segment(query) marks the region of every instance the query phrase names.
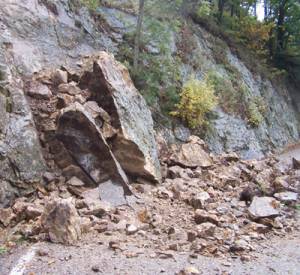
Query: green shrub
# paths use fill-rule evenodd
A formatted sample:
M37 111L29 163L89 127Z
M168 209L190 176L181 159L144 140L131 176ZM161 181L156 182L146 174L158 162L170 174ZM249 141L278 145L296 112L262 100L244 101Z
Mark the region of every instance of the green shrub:
M7 253L7 248L3 246L0 246L0 255L2 255L6 253Z
M223 41L218 38L215 38L213 42L212 40L212 53L217 64L223 64L221 65L227 64L229 63L227 57L226 50L227 46L226 45Z
M178 116L182 119L187 123L189 127L194 128L207 124L206 115L216 106L217 102L217 98L214 93L214 89L213 87L206 78L203 80L198 80L192 77L183 85L182 91L180 95L180 102L176 105L177 109L175 112L172 112L172 115Z
M263 120L264 119L263 116L259 110L259 109L256 103L252 100L251 99L248 105L247 114L247 120L249 124L253 127L258 127Z
M120 46L117 58L124 63L125 63L129 70L135 84L146 100L149 106L153 106L160 102L161 110L165 113L169 113L179 101L179 95L181 84L180 66L181 62L180 57L173 56L169 46L170 44L172 31L180 31L179 24L176 19L174 24L170 27L167 22L163 20L159 20L155 18L145 20L144 25L144 30L141 41L139 59L140 59L138 71L134 71L132 66L133 58L134 32L128 33L123 37L124 41L122 45ZM150 45L156 48L159 54L149 52L148 47Z
M219 97L221 106L225 112L233 114L239 114L239 110L240 108L239 106L241 102L241 94L236 91L238 90L234 88L232 83L230 79L224 77L214 72L209 72L208 75L208 81L209 81L211 85L213 85L216 95Z
M98 6L99 8L100 1L98 0L80 0L81 4L85 5L88 9L92 10L96 10L97 8Z
M202 1L196 13L198 17L206 17L210 15L211 13L211 6L210 2L206 1Z
M263 120L267 110L267 107L264 100L262 96L253 96L250 92L248 88L240 81L238 77L231 74L229 78L224 77L214 72L208 72L208 80L210 84L214 87L215 92L219 99L220 105L224 111L231 114L238 115L243 119L247 121L252 127L258 127Z

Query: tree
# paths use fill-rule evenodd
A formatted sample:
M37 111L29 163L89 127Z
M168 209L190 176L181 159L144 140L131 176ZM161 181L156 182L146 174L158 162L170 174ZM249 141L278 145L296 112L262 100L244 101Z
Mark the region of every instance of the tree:
M145 0L139 0L139 11L137 23L135 39L134 45L133 64L133 68L134 72L137 72L138 68L139 56L139 52L141 37L141 33L143 21L144 13Z
M300 38L300 4L298 0L271 0L269 8L270 8L270 15L268 16L268 20L274 22L275 26L270 37L270 41L271 55L277 65L284 68L285 58L288 55L295 54L296 56L299 54L300 46L299 42Z
M226 2L226 0L218 0L218 21L221 22L223 17L224 10Z

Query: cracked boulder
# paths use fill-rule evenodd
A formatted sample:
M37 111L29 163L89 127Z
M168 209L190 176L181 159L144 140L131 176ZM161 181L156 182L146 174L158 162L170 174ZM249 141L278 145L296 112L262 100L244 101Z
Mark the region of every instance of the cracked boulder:
M59 118L57 132L57 136L63 144L77 164L91 180L94 184L96 186L104 184L105 188L100 193L100 199L110 202L112 201L114 205L123 204L123 199L116 202L114 196L118 198L123 198L131 193L128 183L127 176L114 156L95 121L88 111L80 103L74 103L74 104L62 110L61 116ZM114 188L114 190L119 190L114 194L107 195L106 189L112 188L115 186L121 186L124 188Z
M100 107L110 114L112 126L119 132L110 142L114 154L127 174L135 178L142 178L154 182L161 182L160 166L158 158L158 154L154 137L153 122L150 111L144 99L134 86L127 69L121 64L115 60L113 56L105 52L100 52L97 59L85 67L92 66L81 78L80 85L83 88L88 88L92 93L92 99L96 101Z

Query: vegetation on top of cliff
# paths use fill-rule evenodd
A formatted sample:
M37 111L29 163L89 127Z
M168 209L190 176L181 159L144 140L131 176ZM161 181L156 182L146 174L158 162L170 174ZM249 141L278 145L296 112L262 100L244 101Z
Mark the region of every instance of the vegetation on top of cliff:
M248 0L244 1L238 0L231 1L227 0L218 0L216 5L214 2L196 1L200 7L204 6L206 11L209 6L209 11L204 14L196 10L191 13L194 20L202 25L215 35L221 37L235 50L238 55L249 67L253 71L258 70L259 73L274 79L288 71L292 77L293 70L300 66L300 3L296 0L265 0L263 4L259 1ZM258 10L264 8L263 20L258 20L257 17ZM254 55L249 55L249 49ZM258 57L261 62L256 62ZM247 47L248 51L243 50ZM257 66L255 63L261 63Z
M247 89L241 75L237 70L228 60L226 48L230 47L231 51L243 61L251 72L276 81L277 86L283 82L288 70L292 76L293 68L290 59L295 63L300 52L299 41L300 41L299 24L300 14L299 5L296 0L265 0L264 20L257 20L257 9L259 2L251 0L242 1L238 0L221 0L215 1L193 0L160 1L155 0L107 1L89 0L79 0L87 6L94 9L99 5L117 8L123 8L128 12L128 6L137 16L137 26L135 31L130 25L131 32L127 32L119 46L118 58L127 65L137 87L153 110L159 109L168 114L173 111L178 112L178 107L182 99L182 92L185 88L183 73L183 64L191 65L194 71L207 74L211 68L205 64L206 60L205 53L199 53L193 49L198 48L194 37L196 30L189 23L189 18L202 25L212 34L210 43L212 47L211 52L218 67L223 68L226 72L223 78L208 76L215 92L221 99L219 103L225 112L231 113L239 116L246 120L251 126L256 127L261 123L265 114L261 106L265 105L263 98L258 101L247 93ZM184 119L190 126L195 127L194 123L190 123L188 119ZM198 125L205 125L201 121Z

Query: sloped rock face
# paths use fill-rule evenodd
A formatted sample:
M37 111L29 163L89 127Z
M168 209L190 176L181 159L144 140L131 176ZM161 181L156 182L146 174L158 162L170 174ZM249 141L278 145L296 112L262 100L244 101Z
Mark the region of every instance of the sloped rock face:
M0 41L4 46L2 51L10 55L10 63L17 67L20 74L26 76L45 68L56 67L60 65L70 65L74 68L81 57L92 54L100 50L107 50L117 55L120 45L124 42L123 38L124 34L131 33L136 22L136 16L125 8L129 1L123 1L113 7L107 7L101 6L96 13L102 18L101 22L90 15L87 8L75 6L76 1L60 0L52 1L50 5L48 1L29 0L25 1L12 0L3 2L0 8L0 26L2 33ZM262 79L249 70L224 44L224 53L226 53L228 62L241 73L241 80L249 89L252 96L263 96L268 108L264 120L258 128L252 128L238 115L229 114L220 108L215 111L216 117L211 124L212 131L205 138L211 150L217 153L228 151L237 151L245 158L262 157L267 151L294 141L299 138L297 129L298 125L297 116L290 101L288 95L283 95L281 88L274 87L270 82ZM228 78L228 73L215 59L212 51L215 39L199 25L189 22L191 28L194 47L188 54L184 61L179 63L182 83L192 74L200 79L206 71L215 71ZM171 52L176 53L178 47L175 42L181 39L180 33L171 32L169 43ZM169 132L168 141L172 142L177 139L185 141L187 137L178 137L178 131L176 127ZM158 47L152 45L146 49L150 53L157 55L161 54ZM132 140L133 134L121 131L125 139L118 139L121 146L129 136ZM141 151L144 155L147 149L142 143L139 147L144 147ZM115 97L114 104L122 106ZM147 171L154 168L144 164ZM194 63L201 63L201 66L195 67ZM49 97L45 89L43 96ZM133 167L128 167L127 171L134 170ZM4 119L4 115L0 120L0 126Z
M161 178L160 171L160 166L153 131L153 123L150 110L147 106L145 101L133 85L127 69L113 58L113 56L102 51L93 65L93 70L87 80L83 77L81 85L89 87L92 93L92 97L97 101L99 105L111 115L112 119L112 124L119 132L112 142L112 151L126 172L132 176L145 178L151 181L160 182Z
M12 73L9 67L5 65L5 57L1 54L0 59L0 70L0 154L0 206L7 206L16 195L19 195L22 190L25 192L32 190L32 183L40 182L42 174L45 170L45 164L41 152L40 145L34 124L32 115L23 91L23 82L19 79L13 78Z
M247 88L251 97L261 97L265 103L266 109L261 123L256 127L250 127L244 119L236 115L229 114L220 108L216 110L217 115L217 119L212 122L212 131L207 135L206 140L211 150L217 153L225 151L233 151L238 152L244 159L262 158L266 152L270 151L275 148L282 147L299 139L299 122L297 116L297 110L295 110L288 92L288 87L275 87L269 80L263 79L260 75L256 75L247 68L244 63L240 60L227 48L227 56L228 62L241 74L241 81Z

